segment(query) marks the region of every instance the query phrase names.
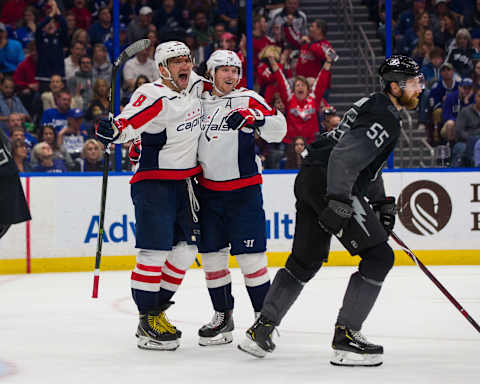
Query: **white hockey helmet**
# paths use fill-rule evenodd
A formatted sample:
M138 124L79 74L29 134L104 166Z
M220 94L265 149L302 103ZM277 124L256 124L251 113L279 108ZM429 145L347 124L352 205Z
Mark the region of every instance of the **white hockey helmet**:
M233 66L239 68L239 74L238 81L236 85L240 82L242 75L242 63L240 59L236 53L232 51L228 50L218 50L213 52L207 62L207 71L210 75L210 78L214 81L215 72L218 67L225 66Z
M191 52L189 48L183 43L178 41L167 41L169 42L162 43L158 45L155 51L154 59L157 66L161 65L167 69L168 59L183 56L187 56L192 60Z

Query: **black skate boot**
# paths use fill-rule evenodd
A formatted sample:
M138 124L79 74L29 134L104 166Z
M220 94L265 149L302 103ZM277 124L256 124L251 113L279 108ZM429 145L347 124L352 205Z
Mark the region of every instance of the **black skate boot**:
M181 335L181 331L177 329L171 324L165 314L165 310L173 304L173 302L168 302L159 307L159 309L140 314L140 321L137 329L136 336L138 337L137 346L142 349L159 350L174 350L178 348Z
M336 325L332 346L334 350L334 355L331 361L331 365L344 366L378 366L382 364L383 346L374 344L370 342L358 331L353 331L342 325Z
M267 352L273 352L275 345L272 340L272 334L275 329L275 325L269 320L260 314L253 325L246 332L246 339L239 344L238 347L241 351L248 353L256 357L261 358L265 357Z
M207 346L227 344L233 342L232 332L234 329L234 323L232 314L233 310L222 312L215 311L214 315L211 321L207 324L201 327L198 332L199 336L199 346Z

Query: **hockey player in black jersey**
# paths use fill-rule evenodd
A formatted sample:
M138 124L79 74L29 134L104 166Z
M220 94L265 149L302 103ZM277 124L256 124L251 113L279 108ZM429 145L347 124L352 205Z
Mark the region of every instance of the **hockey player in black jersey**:
M296 179L294 188L297 212L293 248L284 268L278 271L265 299L260 316L246 332L246 338L238 348L257 357L263 357L275 348L271 335L295 301L306 283L313 278L329 255L331 236L335 235L350 253L361 257L358 270L351 275L336 322L332 344L334 355L330 362L335 365L352 366L376 366L382 364L383 347L369 342L360 332L363 323L373 307L385 278L394 263L394 252L387 242L389 232L394 227L396 208L394 198L385 196L381 174L381 169L393 150L400 135L400 110L415 108L424 83L419 67L413 59L405 56L392 56L384 61L379 69L383 91L358 100L344 115L338 128L323 135L307 148L308 154Z

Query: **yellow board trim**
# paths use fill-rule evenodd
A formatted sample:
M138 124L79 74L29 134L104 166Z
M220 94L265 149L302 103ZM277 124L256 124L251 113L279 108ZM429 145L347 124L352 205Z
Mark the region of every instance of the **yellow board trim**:
M425 265L480 265L480 250L416 250L415 253ZM73 257L71 258L35 258L31 260L31 273L68 272L94 271L95 257ZM101 262L101 270L130 270L134 268L135 264L135 256L103 256ZM360 259L358 256L352 257L345 251L332 251L329 258L329 262L324 265L329 266L357 266ZM4 259L0 261L0 274L17 274L26 273L26 259ZM285 265L289 252L267 252L269 267L280 267ZM403 251L395 250L395 265L413 265L412 261ZM233 268L239 267L234 257L230 257L229 266ZM198 255L198 259L201 264L201 255ZM196 262L191 268L197 268Z

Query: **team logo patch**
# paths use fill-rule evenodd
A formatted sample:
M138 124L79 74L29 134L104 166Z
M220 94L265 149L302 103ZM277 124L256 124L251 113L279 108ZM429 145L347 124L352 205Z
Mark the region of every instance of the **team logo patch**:
M411 232L421 236L432 235L440 231L446 226L450 219L452 212L452 204L451 199L448 193L442 186L435 182L427 180L420 180L410 184L404 188L399 197L398 202L398 216L403 225Z

